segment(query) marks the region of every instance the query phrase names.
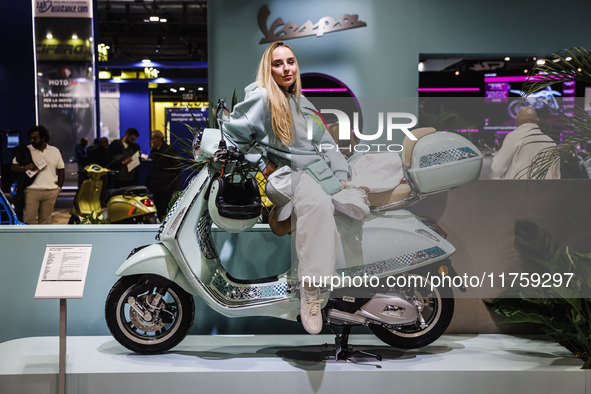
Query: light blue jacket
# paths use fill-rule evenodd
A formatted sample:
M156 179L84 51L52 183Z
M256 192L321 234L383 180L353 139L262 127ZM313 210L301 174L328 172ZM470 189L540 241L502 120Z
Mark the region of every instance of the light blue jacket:
M306 108L316 109L309 100L302 96L299 100L290 95L290 103L295 133L291 146L285 147L272 131L271 118L267 105L267 94L266 89L258 86L255 82L245 88L245 100L235 106L230 116L230 121L224 123L223 128L228 137L237 145L240 151L246 154L249 161L256 163L261 170L267 165L263 157L265 155L279 167L289 164L292 168L304 170L313 163L324 158L335 175L340 180L347 180L350 176L349 166L343 155L337 149L330 149L319 154L315 147L315 143L307 138L307 127L306 116L314 113ZM322 130L316 122L312 122L314 135L322 135L321 144L337 145L329 133ZM265 151L253 151L260 147Z

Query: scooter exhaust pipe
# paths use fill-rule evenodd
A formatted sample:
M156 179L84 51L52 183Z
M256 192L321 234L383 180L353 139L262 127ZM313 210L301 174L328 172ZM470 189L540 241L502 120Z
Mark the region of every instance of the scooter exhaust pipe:
M327 319L329 323L337 325L367 325L368 319L361 316L335 309L329 309L327 312Z

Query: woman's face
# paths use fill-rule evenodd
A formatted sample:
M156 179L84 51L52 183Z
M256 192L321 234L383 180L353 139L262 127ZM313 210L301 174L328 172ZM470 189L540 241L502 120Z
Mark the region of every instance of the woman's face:
M273 78L275 81L282 89L287 90L295 81L298 70L298 68L294 54L290 49L284 46L279 46L273 50L272 57L272 62L271 66Z

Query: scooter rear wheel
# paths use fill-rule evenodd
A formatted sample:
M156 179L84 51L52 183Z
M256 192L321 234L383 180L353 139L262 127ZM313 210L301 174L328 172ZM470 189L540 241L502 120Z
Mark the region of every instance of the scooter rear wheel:
M156 286L152 286L148 289L144 286L136 286L140 279L146 276L135 275L122 277L115 284L107 297L105 308L105 317L107 325L114 338L121 344L130 350L138 353L149 354L161 353L174 347L186 337L194 321L195 309L193 296L172 282L167 291L158 304L158 308L163 311L153 313L154 317L151 321L144 320L143 316L130 306L128 300L131 296L139 303L149 303L156 293Z
M454 303L453 292L448 288L440 288L434 287L432 291L429 287L431 285L427 283L425 287L418 288L407 291L399 291L420 306L424 322L417 321L412 323L395 327L387 327L374 324L370 324L369 327L374 334L382 341L394 347L405 349L412 349L427 346L439 338L445 331L449 325L452 319L454 311Z

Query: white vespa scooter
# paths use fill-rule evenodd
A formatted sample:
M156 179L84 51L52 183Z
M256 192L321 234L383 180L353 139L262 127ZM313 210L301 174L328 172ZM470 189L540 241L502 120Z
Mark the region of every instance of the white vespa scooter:
M378 196L379 205L364 222L359 222L363 236L350 238L360 239L358 258L353 258L341 249L336 264L338 277L370 277L381 282L360 293L358 288L344 287L331 292L324 291L323 313L326 323L343 326L342 334L337 336L337 359L349 359L347 343L350 326L367 325L378 338L390 345L401 348L417 348L430 344L442 335L450 323L454 308L453 292L450 287L433 287L430 281L434 275L456 275L448 259L456 250L445 238L445 233L436 225L416 216L405 208L431 193L446 190L478 179L482 163L482 154L472 143L455 133L437 132L433 129L419 129L412 131L419 141L404 140L402 157L408 182ZM218 251L212 237L211 199L216 198L231 215L235 196L225 196L228 201L222 202L219 188L231 188L221 181L229 182L242 170L252 168L234 146L227 146L218 129L204 129L201 140L193 142L196 161L207 161L206 167L195 176L171 209L159 230L156 243L134 249L117 271L120 278L112 288L106 300L105 315L107 324L114 338L128 349L140 353L161 353L176 346L188 334L195 316L194 295L202 298L209 307L228 317L267 316L296 321L300 317L299 283L291 278L289 271L262 279L242 280L234 277L222 266ZM240 206L261 204L256 185L251 177L246 182L230 184L238 187L241 198L250 193L253 197L248 201L241 201ZM401 288L392 288L386 278L415 278L411 285Z

